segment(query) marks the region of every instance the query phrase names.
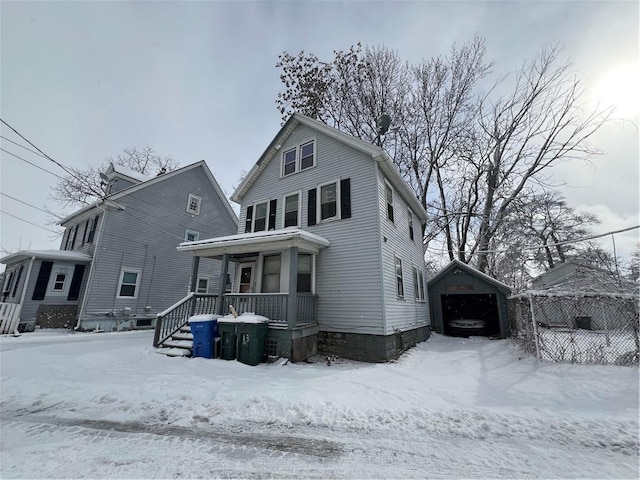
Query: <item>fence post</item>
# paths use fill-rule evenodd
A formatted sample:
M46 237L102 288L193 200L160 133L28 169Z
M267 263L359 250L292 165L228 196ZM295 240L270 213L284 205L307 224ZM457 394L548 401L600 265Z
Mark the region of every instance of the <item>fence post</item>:
M607 347L610 347L610 339L608 325L607 315L604 308L603 302L600 302L601 311L603 316L604 323L605 329L605 333L606 343Z
M536 350L536 354L538 362L540 361L539 339L538 337L537 322L535 317L533 300L533 296L530 292L528 296L529 297L531 314L534 336Z

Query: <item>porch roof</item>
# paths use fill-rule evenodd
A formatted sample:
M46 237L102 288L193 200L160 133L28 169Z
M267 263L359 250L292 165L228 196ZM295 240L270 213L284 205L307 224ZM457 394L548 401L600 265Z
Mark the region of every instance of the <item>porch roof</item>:
M303 230L287 228L279 230L241 234L182 243L177 247L177 251L190 252L195 256L206 257L219 257L225 254L242 254L286 249L295 246L305 252L317 254L321 249L329 246L330 242L322 237Z
M0 258L0 264L10 264L20 262L34 257L42 259L51 260L69 261L76 262L87 263L91 262L91 256L77 251L55 250L23 250Z

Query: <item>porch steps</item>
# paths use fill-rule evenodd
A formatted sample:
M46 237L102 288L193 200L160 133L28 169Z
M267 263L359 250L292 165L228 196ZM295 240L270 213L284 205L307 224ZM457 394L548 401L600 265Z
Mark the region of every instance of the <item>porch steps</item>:
M170 339L162 343L160 347L156 349L156 353L163 354L172 357L189 357L192 355L193 343L193 335L191 332L189 325L185 325L178 331L173 334Z

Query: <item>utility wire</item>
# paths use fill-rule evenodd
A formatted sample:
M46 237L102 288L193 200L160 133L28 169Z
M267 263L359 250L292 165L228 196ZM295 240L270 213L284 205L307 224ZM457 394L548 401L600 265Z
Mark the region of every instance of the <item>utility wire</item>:
M635 226L629 227L622 229L593 235L571 240L567 240L559 242L551 243L544 245L528 247L523 247L520 249L524 251L531 250L538 250L543 248L586 241L599 238L606 236L629 231L640 228L640 224ZM504 249L502 250L494 250L474 251L473 254L484 253L507 253L509 249ZM432 248L427 246L427 249L436 252L447 253L450 251L445 249ZM454 253L458 253L458 250L450 250Z
M53 172L37 165L17 155L2 148L0 148L0 151L4 152L25 162L39 169L57 177L64 180L64 177L60 176Z
M0 192L0 194L18 202L33 208L42 212L45 213L53 215L58 218L62 218L62 217L53 213L33 205L16 198L4 193Z
M16 130L16 129L0 118L0 122L5 125L9 128L21 138L34 148L47 159L55 164L64 170L67 174L73 175L73 172L67 167L53 159L41 150L34 144Z
M23 145L8 138L0 135L0 138L9 142L26 150L34 154L46 159L47 157L36 151L28 148Z
M37 227L55 234L60 234L60 232L59 231L55 231L41 226L37 224L17 216L0 209L0 212L14 218Z

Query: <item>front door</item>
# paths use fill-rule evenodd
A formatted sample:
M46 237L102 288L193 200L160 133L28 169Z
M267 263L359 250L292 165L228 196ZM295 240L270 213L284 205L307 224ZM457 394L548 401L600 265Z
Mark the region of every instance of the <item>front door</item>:
M252 264L241 264L240 270L239 293L249 293L254 291L253 277L253 273L255 264L251 263Z

